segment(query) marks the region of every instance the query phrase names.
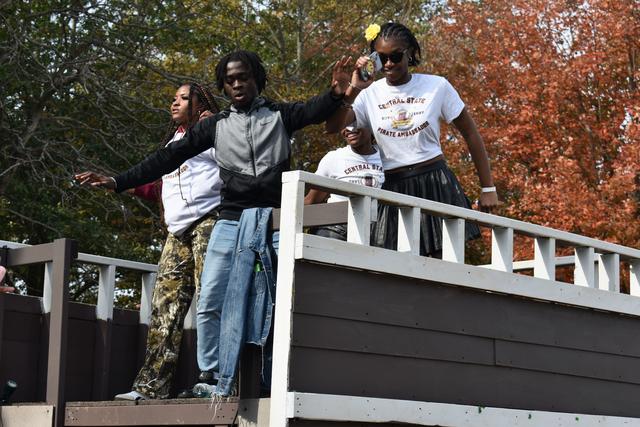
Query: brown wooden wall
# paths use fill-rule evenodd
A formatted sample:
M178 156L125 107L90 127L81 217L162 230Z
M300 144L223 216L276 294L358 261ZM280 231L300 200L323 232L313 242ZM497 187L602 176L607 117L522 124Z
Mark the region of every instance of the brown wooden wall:
M640 417L640 371L640 319L632 317L444 285L430 282L298 261L296 265L293 334L290 380L293 391L363 396L535 410Z
M69 328L65 396L67 401L110 400L115 394L129 391L137 371L142 363L147 327L138 325L138 311L114 309L114 319L110 324L96 320L95 306L71 302L69 309ZM41 314L39 298L9 294L0 294L0 387L10 378L19 384L10 402L31 402L44 401L47 357L47 317ZM184 331L177 377L174 382L174 393L193 383L197 374L195 355L195 331ZM96 337L99 331L111 327L111 349L106 357L110 357L106 397L99 396L96 390L95 366L97 359L105 355L96 353Z

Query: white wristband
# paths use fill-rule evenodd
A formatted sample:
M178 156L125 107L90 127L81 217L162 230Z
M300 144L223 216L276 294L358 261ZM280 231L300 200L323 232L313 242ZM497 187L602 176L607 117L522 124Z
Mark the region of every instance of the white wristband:
M494 186L492 187L482 187L481 192L484 193L489 193L496 192L496 187Z

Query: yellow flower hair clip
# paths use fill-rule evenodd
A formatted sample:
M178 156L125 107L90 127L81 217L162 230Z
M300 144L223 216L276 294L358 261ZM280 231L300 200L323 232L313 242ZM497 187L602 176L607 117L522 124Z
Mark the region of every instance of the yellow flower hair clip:
M365 33L365 39L369 42L373 41L378 35L381 29L381 27L377 24L371 24L366 28Z

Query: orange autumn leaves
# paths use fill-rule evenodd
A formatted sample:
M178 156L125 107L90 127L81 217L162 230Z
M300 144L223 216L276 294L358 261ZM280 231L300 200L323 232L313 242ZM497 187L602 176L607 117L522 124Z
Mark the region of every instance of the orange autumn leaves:
M447 15L438 21L425 40L429 69L447 76L462 95L478 123L492 158L492 168L505 204L504 215L640 248L639 202L640 164L640 12L636 2L587 1L583 2L509 1L490 0L481 2L453 2ZM477 188L477 180L462 147L457 144L444 144L467 189ZM531 256L531 245L517 247L517 256Z

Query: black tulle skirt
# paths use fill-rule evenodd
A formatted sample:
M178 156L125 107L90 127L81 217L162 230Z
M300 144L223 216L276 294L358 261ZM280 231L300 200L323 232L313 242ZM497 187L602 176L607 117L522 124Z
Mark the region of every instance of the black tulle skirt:
M386 175L383 189L439 202L471 209L471 204L464 192L459 182L444 160L440 160L430 164L412 169ZM398 208L380 203L378 210L378 220L373 230L372 243L376 246L392 249L397 249L398 213ZM442 218L422 213L421 222L421 232L420 251L421 255L438 256L442 248ZM466 222L465 227L465 236L467 240L473 239L480 236L479 227L475 224Z

